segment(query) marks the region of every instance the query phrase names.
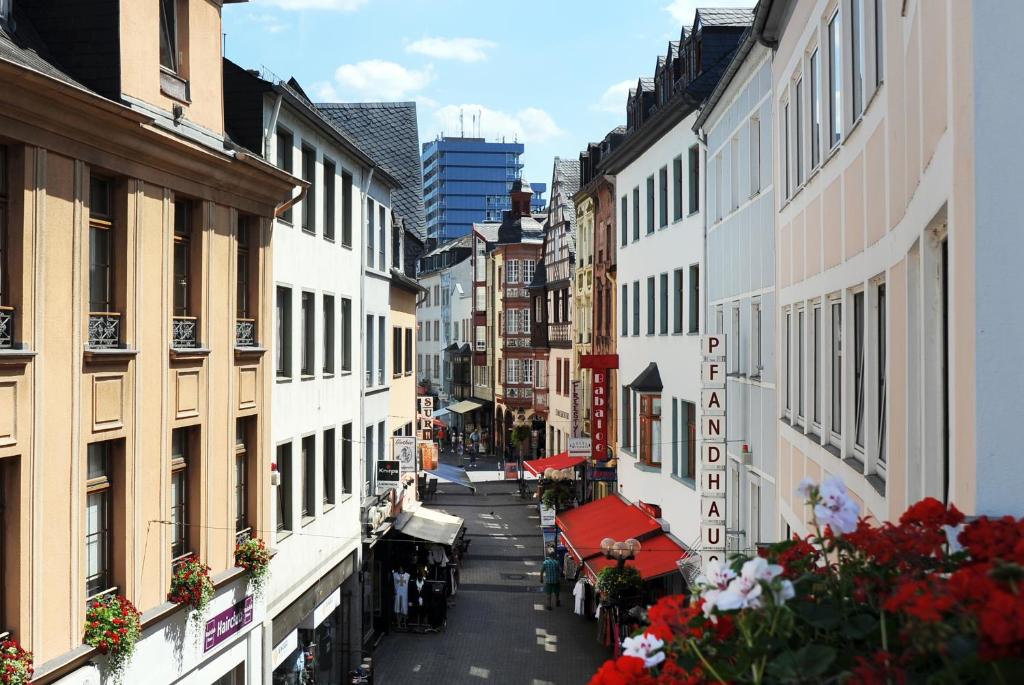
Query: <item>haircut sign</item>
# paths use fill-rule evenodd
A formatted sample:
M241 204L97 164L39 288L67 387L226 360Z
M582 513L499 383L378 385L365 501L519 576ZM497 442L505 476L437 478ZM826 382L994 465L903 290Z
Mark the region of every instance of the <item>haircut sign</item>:
M703 567L713 560L725 561L726 541L725 509L726 499L726 343L724 334L702 336L701 447L701 553Z

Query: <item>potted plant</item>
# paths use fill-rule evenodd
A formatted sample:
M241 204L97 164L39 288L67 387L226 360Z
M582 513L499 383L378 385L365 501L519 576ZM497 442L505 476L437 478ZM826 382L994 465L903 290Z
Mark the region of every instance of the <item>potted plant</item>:
M562 481L552 481L545 484L542 501L545 507L553 508L557 510L563 510L575 499L574 484L572 481Z
M17 641L11 640L4 640L0 645L0 682L4 685L26 685L30 680L33 673L33 654L23 649Z
M256 597L262 597L266 582L269 578L270 552L265 542L258 538L249 538L237 544L234 555L236 565L246 570L249 577L249 583L252 587Z
M608 604L615 605L631 599L638 598L642 592L642 577L636 568L627 565L620 567L611 566L603 569L598 573L597 591L604 596Z
M131 659L136 644L141 634L140 613L128 599L120 595L108 594L97 598L90 603L87 610L83 641L108 657L108 663L115 682L121 682L124 671ZM4 652L7 653L7 643L4 643ZM7 685L8 681L4 679L1 681ZM13 680L10 683L16 683L21 681Z
M199 560L196 556L192 555L181 562L175 569L171 579L171 586L168 596L168 600L179 605L187 605L190 609L189 621L197 624L201 623L205 610L215 593L214 587L209 575L210 567Z

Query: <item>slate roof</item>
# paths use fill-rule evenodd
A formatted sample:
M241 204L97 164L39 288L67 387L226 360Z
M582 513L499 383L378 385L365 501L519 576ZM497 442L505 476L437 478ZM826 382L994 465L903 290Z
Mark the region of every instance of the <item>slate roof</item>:
M699 17L701 27L710 27L714 26L723 27L742 27L750 25L753 19L753 14L754 8L698 8L696 12Z
M639 77L639 85L643 91L653 91L655 86L655 79L652 77Z
M565 214L569 220L570 250L575 254L576 222L575 204L571 199L578 191L580 187L580 166L579 159L567 159L556 157L554 161L552 188L555 188L556 183L561 183L560 198L553 192L548 202L563 200Z
M496 243L498 239L498 232L501 225L499 222L481 222L473 224L473 230L481 235L487 243Z
M378 162L386 171L397 179L403 186L393 194L393 208L407 220L408 230L425 239L425 215L423 197L422 171L419 144L416 107L415 102L382 102L378 103L319 103L315 106L336 126L352 136L360 147Z
M637 392L657 392L663 390L663 385L660 377L660 373L656 363L650 362L646 368L630 383L628 387Z
M17 31L13 31L6 25L0 22L0 59L37 72L76 87L88 90L84 85L77 81L56 65L41 39L32 27L31 23L24 17L15 3L12 19Z

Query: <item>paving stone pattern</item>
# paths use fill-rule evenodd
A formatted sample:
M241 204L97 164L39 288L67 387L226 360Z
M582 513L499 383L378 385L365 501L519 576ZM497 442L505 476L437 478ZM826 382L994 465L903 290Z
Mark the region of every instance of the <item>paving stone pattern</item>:
M462 496L456 485L440 485L437 496L428 506L463 517L472 542L461 572L462 585L449 612L446 630L438 634L391 633L384 638L374 654L376 684L399 685L410 683L426 685L584 685L608 655L596 639L596 622L573 614L570 587L564 583L561 608L545 611L539 576L542 544L538 521L529 517L536 515L536 503L519 498L514 483L478 483L475 497Z

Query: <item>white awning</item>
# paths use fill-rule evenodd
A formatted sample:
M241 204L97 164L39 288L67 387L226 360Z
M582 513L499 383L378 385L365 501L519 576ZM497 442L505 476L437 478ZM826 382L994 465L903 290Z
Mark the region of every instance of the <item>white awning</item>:
M412 537L449 546L453 544L464 524L464 519L420 506L412 510L406 510L399 514L395 526L396 530Z
M446 407L448 411L461 414L477 409L483 406L481 403L470 400L464 400L453 405Z

